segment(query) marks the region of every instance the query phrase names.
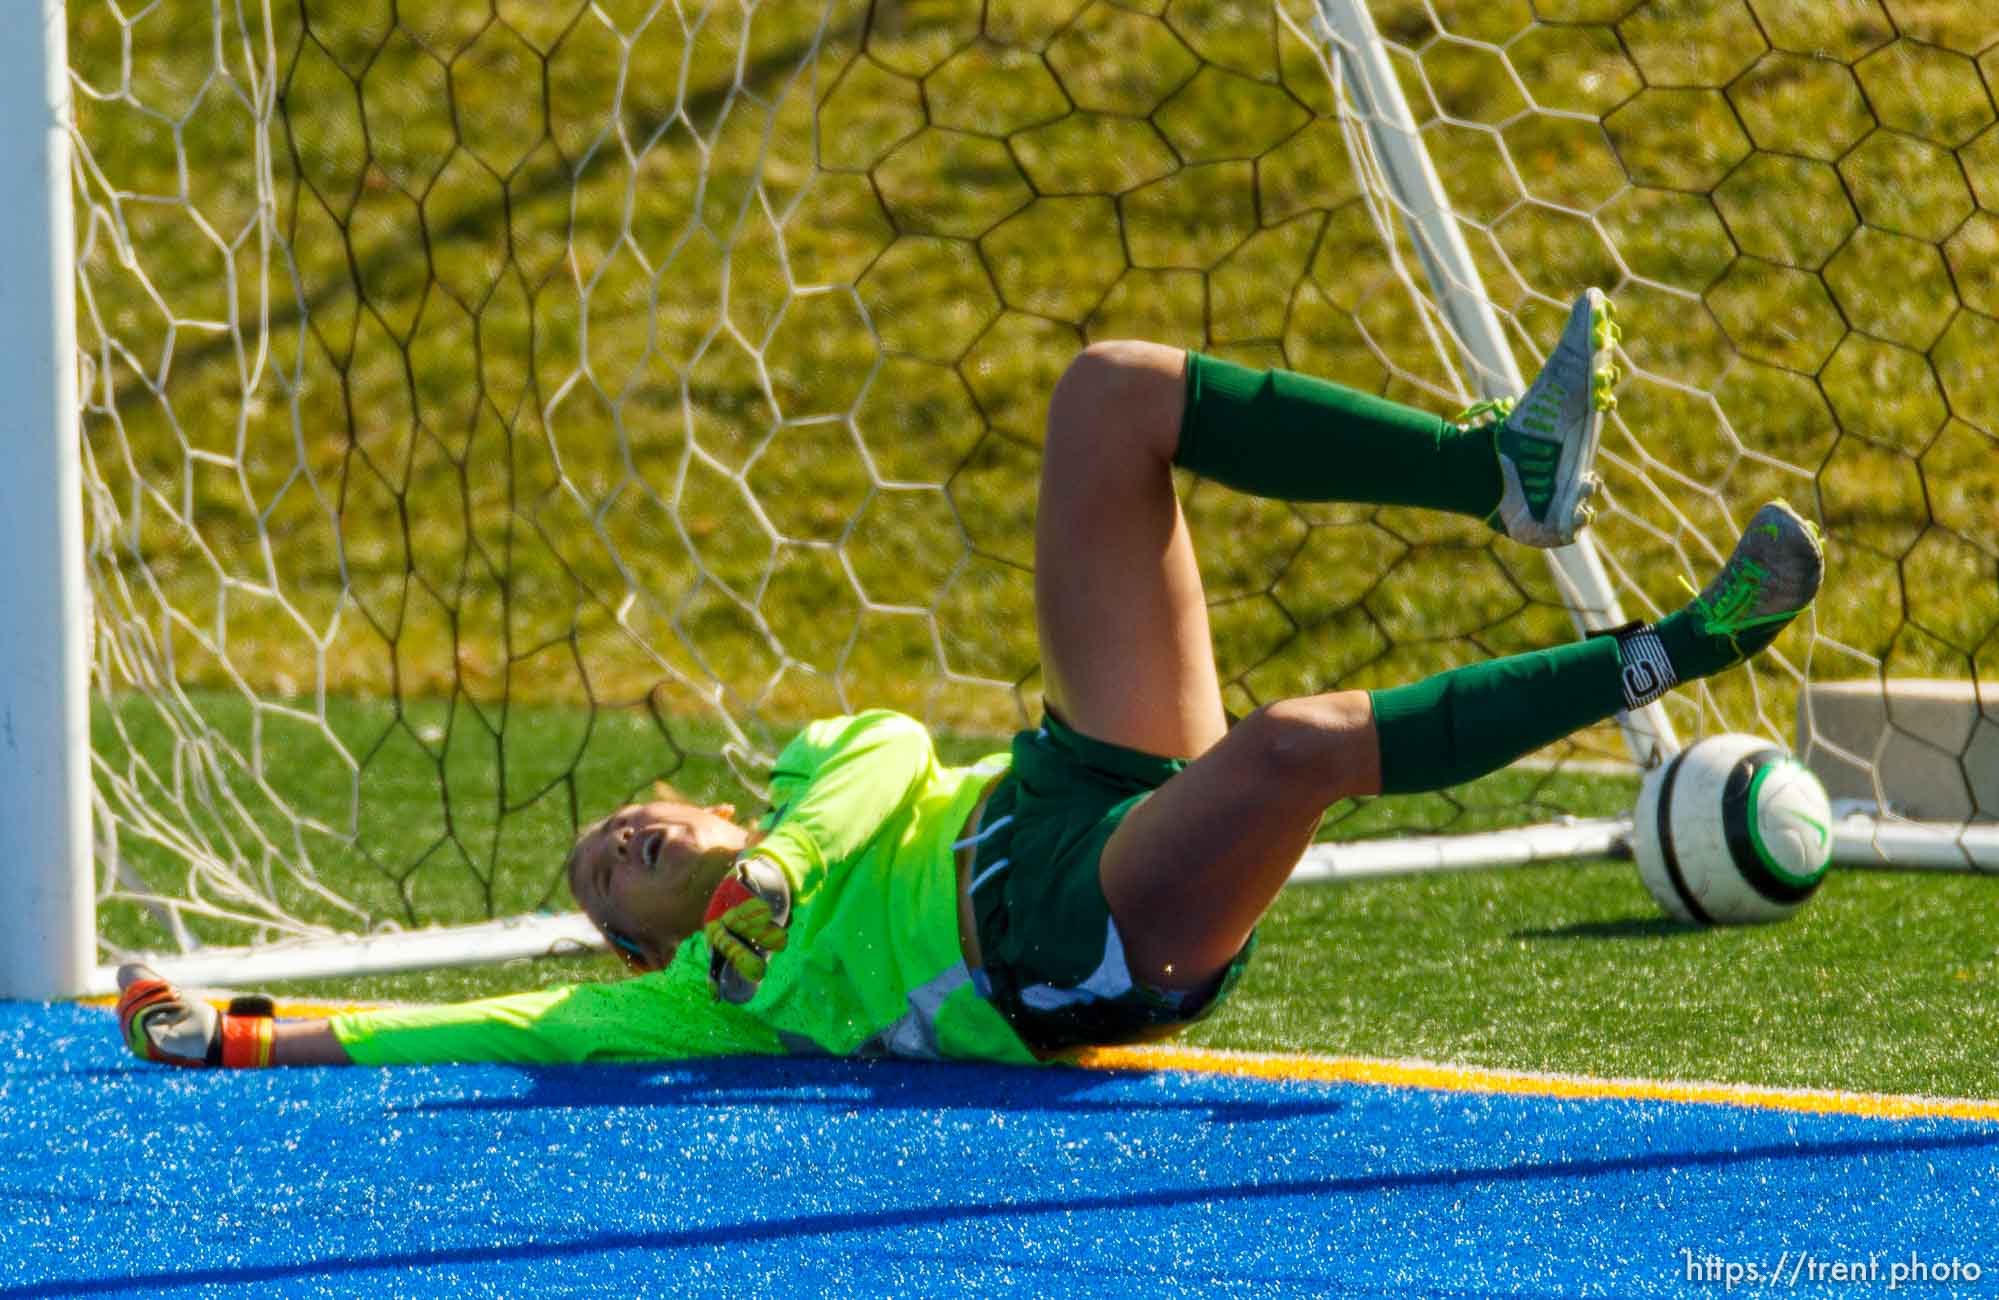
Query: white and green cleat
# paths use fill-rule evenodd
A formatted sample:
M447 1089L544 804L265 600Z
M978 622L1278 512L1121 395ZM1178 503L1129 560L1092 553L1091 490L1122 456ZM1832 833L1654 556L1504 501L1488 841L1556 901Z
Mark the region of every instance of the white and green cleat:
M1493 438L1504 490L1490 523L1518 543L1547 548L1570 545L1594 515L1588 501L1602 490L1602 480L1593 470L1605 416L1616 407L1614 391L1618 376L1611 353L1621 337L1610 298L1592 287L1576 303L1556 347L1525 395L1479 402L1457 417L1457 425L1469 429L1498 426Z

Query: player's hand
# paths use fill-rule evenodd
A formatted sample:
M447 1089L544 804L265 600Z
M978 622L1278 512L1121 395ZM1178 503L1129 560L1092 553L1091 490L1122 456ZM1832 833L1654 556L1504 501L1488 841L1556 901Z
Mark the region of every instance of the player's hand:
M769 955L786 947L790 905L790 886L780 870L766 859L754 858L736 865L715 890L705 911L703 933L710 949L710 979L717 998L738 1004L749 1001L767 973Z
M117 972L121 993L117 1008L121 1033L128 1047L141 1059L186 1067L259 1067L271 1065L275 1023L268 998L239 997L222 1013L198 998L189 998L147 967L127 964Z

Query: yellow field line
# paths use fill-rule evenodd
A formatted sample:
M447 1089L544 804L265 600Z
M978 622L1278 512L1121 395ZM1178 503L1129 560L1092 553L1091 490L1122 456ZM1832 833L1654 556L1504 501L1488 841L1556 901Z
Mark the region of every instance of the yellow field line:
M1083 1068L1128 1071L1172 1070L1286 1081L1355 1083L1580 1100L1620 1099L1725 1104L1823 1114L1842 1114L1876 1118L1949 1118L1999 1122L1999 1101L1718 1083L1607 1078L1450 1065L1411 1060L1230 1051L1163 1045L1086 1049L1072 1059ZM383 1008L381 1003L290 1001L278 1005L278 1014L290 1018L316 1018ZM82 999L88 1005L111 1008L117 999L107 996Z
M1236 1052L1163 1045L1090 1049L1076 1057L1084 1067L1117 1070L1183 1070L1285 1081L1343 1082L1588 1100L1621 1099L1711 1103L1879 1118L1941 1117L1999 1122L1999 1101L1930 1097L1718 1083L1603 1078L1446 1065L1419 1061Z

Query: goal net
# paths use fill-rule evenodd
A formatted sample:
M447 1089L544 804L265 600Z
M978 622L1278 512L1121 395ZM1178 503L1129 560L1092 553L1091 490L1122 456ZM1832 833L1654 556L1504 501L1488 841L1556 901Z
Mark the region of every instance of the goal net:
M1090 339L1135 335L1312 373L1447 413L1535 368L1582 286L1615 294L1627 340L1595 547L1549 563L1468 523L1408 510L1268 503L1185 481L1231 711L1304 691L1384 685L1678 606L1760 500L1783 495L1826 526L1830 573L1816 616L1749 669L1674 697L1650 735L1754 730L1803 749L1814 741L1808 685L1921 678L1975 685L1998 668L1999 135L1990 90L1997 25L1964 5L1801 0L1398 0L1372 5L1378 41L1307 0L605 0L584 4L74 0L69 8L99 954L279 952L345 935L416 952L436 926L569 911L560 863L576 828L655 782L753 808L766 762L805 719L880 705L922 717L956 757L990 751L1038 712L1030 538L1044 399L1067 360ZM1628 811L1638 782L1628 738L1608 724L1486 781L1429 797L1341 805L1328 825L1345 839L1486 832ZM1931 837L1967 862L1999 724L1929 746L1959 793ZM1875 796L1864 852L1883 857L1881 745L1837 751ZM506 951L493 930L423 959Z

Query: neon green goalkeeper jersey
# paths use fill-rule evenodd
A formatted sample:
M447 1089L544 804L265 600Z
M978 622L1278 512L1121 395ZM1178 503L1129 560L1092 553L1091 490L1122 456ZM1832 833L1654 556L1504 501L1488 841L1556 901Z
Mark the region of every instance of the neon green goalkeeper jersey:
M967 769L941 766L925 728L904 715L879 710L813 723L785 748L773 769L765 838L746 852L775 862L792 883L793 903L788 946L771 957L766 976L752 1000L740 1006L716 1000L709 985L709 946L699 933L683 942L666 969L627 981L562 988L451 1006L356 1013L334 1017L331 1030L356 1063L372 1065L489 1061L533 1063L656 1060L734 1054L886 1055L1030 1062L1035 1059L997 1010L981 996L961 952L953 842L987 783L1009 760L1001 753Z

